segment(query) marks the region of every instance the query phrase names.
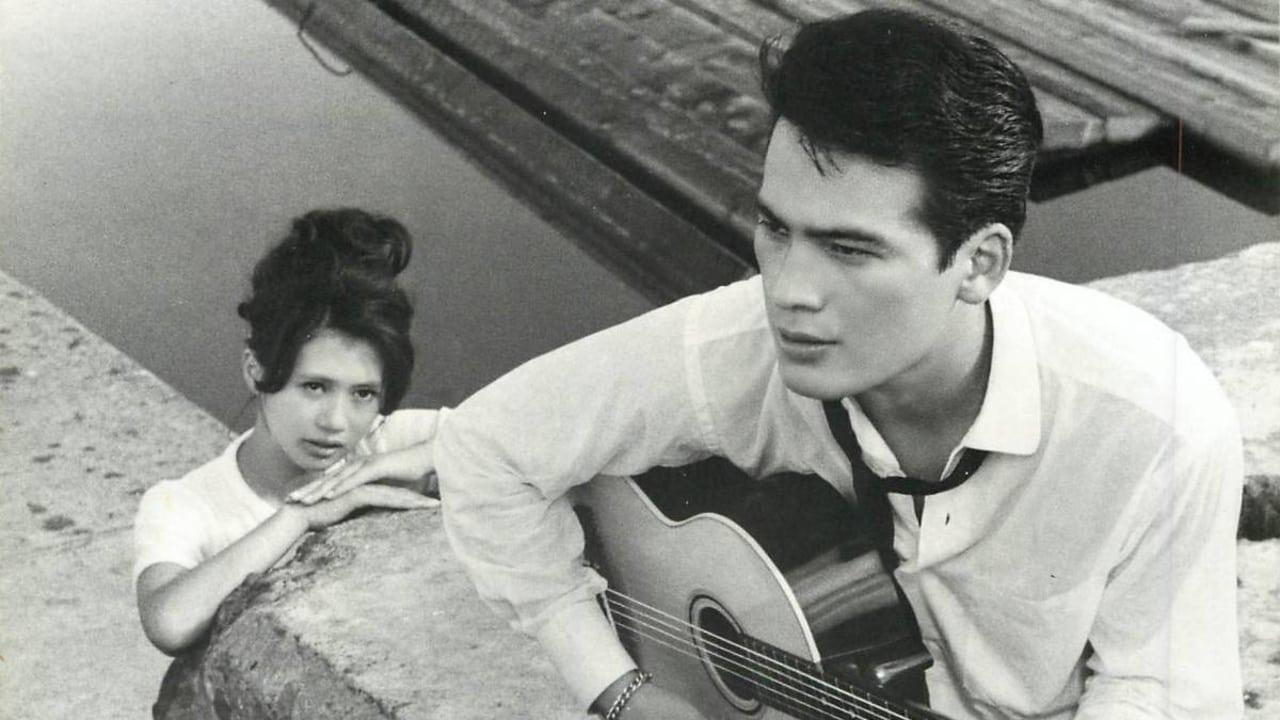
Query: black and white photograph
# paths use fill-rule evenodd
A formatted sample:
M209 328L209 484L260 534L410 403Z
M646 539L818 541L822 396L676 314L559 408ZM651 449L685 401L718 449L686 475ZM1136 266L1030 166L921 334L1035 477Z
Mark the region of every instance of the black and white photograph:
M1280 716L1280 6L1273 0L225 0L221 3L0 0L0 717L28 720L392 720L1263 720Z

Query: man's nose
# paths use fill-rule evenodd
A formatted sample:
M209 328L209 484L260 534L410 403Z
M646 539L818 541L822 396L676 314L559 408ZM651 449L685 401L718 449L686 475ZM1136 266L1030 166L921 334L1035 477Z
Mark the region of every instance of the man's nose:
M778 260L775 270L770 295L772 300L778 307L788 309L818 309L822 301L820 265L817 250L811 243L796 240L791 242Z

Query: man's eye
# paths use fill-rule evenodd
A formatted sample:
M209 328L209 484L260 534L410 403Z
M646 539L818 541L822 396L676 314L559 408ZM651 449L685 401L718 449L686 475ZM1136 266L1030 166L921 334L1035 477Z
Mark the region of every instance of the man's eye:
M762 228L771 235L779 235L784 234L785 228L775 219L762 214L757 216L757 225Z
M864 246L856 244L834 242L829 244L829 250L834 254L847 257L868 257L875 256L873 252Z

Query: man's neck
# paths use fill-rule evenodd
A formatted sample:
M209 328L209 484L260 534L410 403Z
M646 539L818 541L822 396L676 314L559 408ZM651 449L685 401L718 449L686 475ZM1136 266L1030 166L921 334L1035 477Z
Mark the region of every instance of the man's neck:
M984 304L980 306L959 306L954 330L947 334L926 360L891 382L855 396L860 407L893 451L906 472L930 478L940 473L951 450L957 445L977 416L985 397L991 362L993 330L988 307Z

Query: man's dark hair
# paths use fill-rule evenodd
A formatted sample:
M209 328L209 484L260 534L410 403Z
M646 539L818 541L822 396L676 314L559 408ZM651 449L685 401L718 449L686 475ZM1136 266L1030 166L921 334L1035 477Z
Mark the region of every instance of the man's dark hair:
M923 174L926 189L922 220L938 239L941 269L950 265L960 245L975 231L992 222L1003 222L1017 238L1025 219L1026 203L1035 156L1042 137L1042 123L1030 85L1020 70L987 40L959 33L927 17L900 11L872 10L805 25L785 49L780 38L764 43L760 55L764 94L771 106L774 122L782 118L799 131L801 141L820 171L835 166L835 153L857 154L884 165L909 167Z

